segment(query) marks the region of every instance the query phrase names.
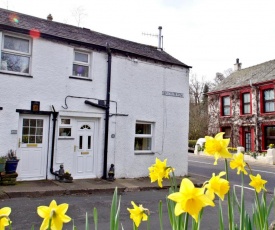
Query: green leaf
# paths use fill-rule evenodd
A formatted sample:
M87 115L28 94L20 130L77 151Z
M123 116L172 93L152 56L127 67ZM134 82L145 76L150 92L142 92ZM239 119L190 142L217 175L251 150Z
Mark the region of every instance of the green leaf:
M96 208L94 208L93 212L94 220L94 224L95 230L99 229L98 228L98 213Z
M89 223L88 218L88 214L86 211L86 215L85 226L85 230L89 230Z
M117 186L114 191L114 192L112 200L111 208L110 219L110 230L115 230L115 219L117 207Z

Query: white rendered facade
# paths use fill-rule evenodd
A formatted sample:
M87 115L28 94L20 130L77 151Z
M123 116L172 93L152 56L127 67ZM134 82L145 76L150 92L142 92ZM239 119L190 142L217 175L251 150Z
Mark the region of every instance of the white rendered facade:
M54 175L50 171L51 161L53 156L53 171L58 170L60 165L64 164L65 170L70 172L75 179L86 178L102 178L103 170L105 116L105 110L83 103L88 100L97 104L99 100L106 100L107 71L108 69L107 52L94 50L41 38L33 39L25 35L0 30L1 53L5 52L3 46L4 34L30 40L30 56L29 73L25 74L18 72L0 70L1 87L0 96L0 150L3 156L9 149L15 149L20 160L18 167L18 180L31 180L54 179ZM188 126L189 112L189 68L138 58L132 58L113 52L111 66L111 78L109 131L107 167L114 163L116 178L130 178L147 176L149 166L155 162L155 158L168 159L168 164L174 167L176 175L187 175ZM149 136L151 148L147 151L135 151L136 125L140 123L151 128ZM73 76L72 70L75 59L75 51L87 54L88 77ZM39 114L31 111L31 101L40 102ZM58 113L54 133L53 111ZM42 141L24 140L27 135ZM179 94L163 95L163 92L175 92ZM30 123L36 123L35 128Z

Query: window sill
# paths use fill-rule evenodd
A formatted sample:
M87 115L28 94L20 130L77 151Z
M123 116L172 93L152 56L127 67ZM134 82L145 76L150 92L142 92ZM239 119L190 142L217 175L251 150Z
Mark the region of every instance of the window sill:
M265 112L267 113L263 112L259 115L266 116L271 115L275 115L275 111L273 112Z
M220 118L231 118L233 116L230 115L226 116L220 115Z
M58 137L58 140L74 140L76 138L70 137L64 137L60 136L62 137Z
M0 73L3 74L11 75L16 76L25 77L29 78L33 78L33 76L19 73L12 72L8 72L6 71L0 70Z
M69 76L69 78L74 79L88 81L92 81L92 79L88 78L79 77L75 76Z
M144 152L140 151L135 151L134 154L137 155L153 155L156 153L149 151Z
M252 116L252 113L248 113L250 114L240 114L241 118L242 117Z

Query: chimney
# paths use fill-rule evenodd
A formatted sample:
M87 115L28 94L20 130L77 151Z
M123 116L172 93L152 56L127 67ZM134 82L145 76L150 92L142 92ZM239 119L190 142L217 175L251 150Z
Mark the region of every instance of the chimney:
M234 64L234 71L238 71L242 69L241 68L242 63L239 63L239 58L236 59L236 64Z
M52 21L53 19L52 15L50 13L47 17L47 20Z
M161 40L162 42L162 27L160 26L158 27L159 31L159 36L158 37L159 41L158 45L158 49L162 49Z

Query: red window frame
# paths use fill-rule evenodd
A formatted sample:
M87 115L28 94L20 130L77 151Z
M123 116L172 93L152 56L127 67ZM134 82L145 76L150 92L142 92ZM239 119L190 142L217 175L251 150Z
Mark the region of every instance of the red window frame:
M245 90L241 90L240 93L240 114L245 116L246 115L251 115L252 113L252 98L251 89L243 89ZM244 113L244 106L243 95L246 94L249 93L250 97L250 113Z
M232 107L231 94L229 93L224 93L220 95L220 116L225 117L230 117L232 113ZM223 100L224 97L229 97L230 103L230 110L229 115L224 115L224 111Z
M275 122L265 122L267 123L263 123L261 127L262 131L262 150L267 150L267 146L268 144L266 142L266 137L265 128L271 126L275 127Z
M264 99L264 91L269 89L273 89L274 91L274 95L275 95L274 84L270 84L262 86L259 87L260 91L260 108L261 114L274 114L275 112L275 108L274 111L269 112L265 112L264 108L265 104ZM275 107L275 96L274 97L274 109Z

